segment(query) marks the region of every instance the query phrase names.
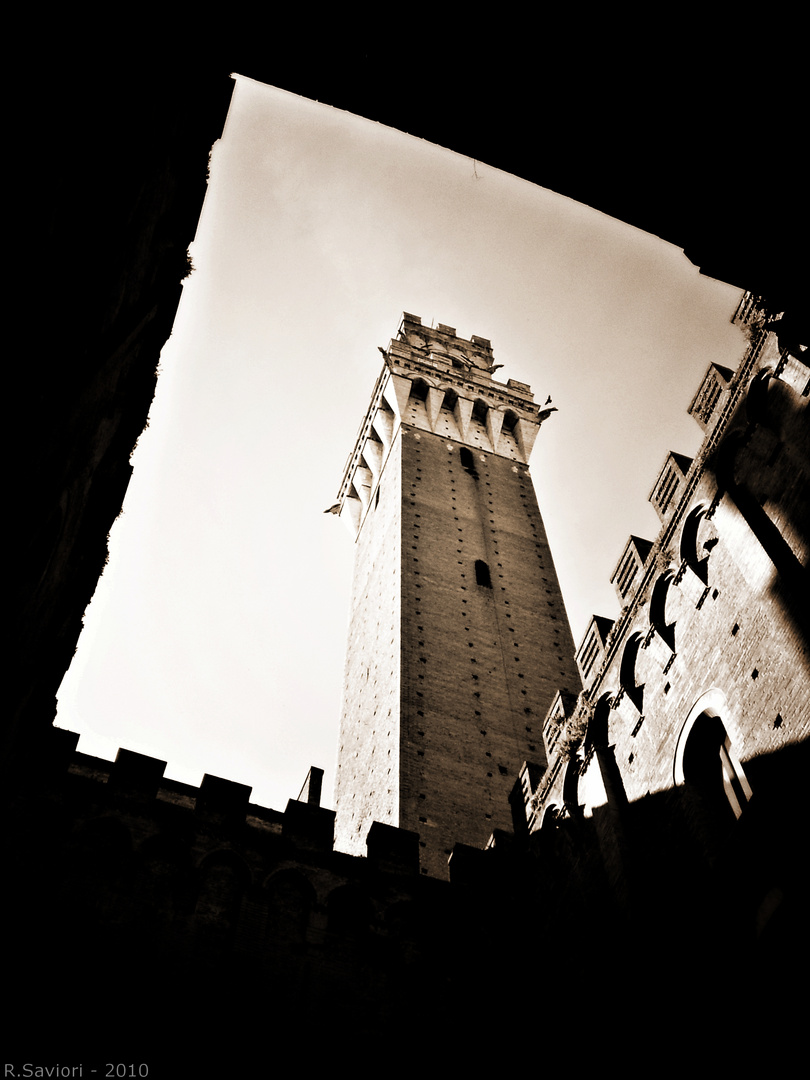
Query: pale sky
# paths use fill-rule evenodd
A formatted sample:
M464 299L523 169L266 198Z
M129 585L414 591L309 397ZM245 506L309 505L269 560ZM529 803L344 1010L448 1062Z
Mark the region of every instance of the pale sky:
M325 802L331 804L353 557L353 542L338 518L322 512L332 504L382 361L378 348L395 336L403 310L492 341L499 378L529 382L540 404L551 394L558 411L542 426L530 465L577 645L593 612L614 617L620 608L609 579L629 534L655 539L659 522L646 499L669 449L692 455L702 436L686 410L710 361L736 368L746 342L730 321L741 293L732 287L701 276L679 249L556 194L410 136L285 92L238 78L224 134L213 150L209 191L192 250L195 272L188 278L172 337L165 347L149 428L139 442L123 514L111 533L110 559L87 614L76 657L59 693L58 725L81 733L80 751L112 759L120 746L169 761L166 775L197 785L206 772L253 786L253 800L281 810L298 793L310 764L325 768Z

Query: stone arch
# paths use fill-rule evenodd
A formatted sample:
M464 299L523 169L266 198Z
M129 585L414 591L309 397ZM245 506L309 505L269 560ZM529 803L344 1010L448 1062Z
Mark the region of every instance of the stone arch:
M481 398L477 398L473 403L472 416L486 427L487 418L489 411L489 405Z
M559 807L554 803L550 803L545 807L539 829L540 833L548 833L556 829L561 815Z
M579 811L578 790L580 774L579 770L580 762L576 754L572 754L566 766L563 782L563 803L570 817L575 817Z
M775 417L768 415L773 410L769 410L768 391L775 372L769 367L765 367L757 372L752 378L747 390L745 400L745 409L746 417L750 423L759 424L770 427Z
M692 509L687 516L682 527L679 548L681 558L704 585L708 585L708 571L710 554L712 549L717 542L716 536L710 536L703 540L701 534L705 529L707 520L708 508L701 504ZM701 555L702 550L708 553Z
M505 409L503 416L502 430L507 432L516 438L516 429L519 418L517 414L512 409Z
M445 390L444 397L442 403L441 408L452 413L454 411L459 395L455 390L450 388Z
M700 694L693 704L679 732L673 764L673 780L676 787L684 784L683 755L686 742L697 719L705 712L711 716L719 716L723 721L733 741L738 745L742 743L742 735L732 716L725 694L720 688L714 687Z
M675 572L670 569L660 574L655 583L652 590L649 608L650 625L672 652L675 652L675 621L667 624L666 617L666 609L669 592L675 580Z
M636 680L636 670L639 651L644 640L640 633L636 632L630 636L624 648L620 668L620 684L626 695L633 703L639 713L643 712L643 704L644 684L638 684Z
M712 688L701 695L693 705L679 733L673 764L673 779L676 787L689 788L700 800L709 817L716 823L724 819L739 818L753 793L738 756L742 741L739 730L734 722L724 693L718 688Z
M613 692L605 692L598 699L594 708L588 727L585 743L586 750L593 748L606 747L610 745L609 728L609 723L612 711Z
M411 381L409 398L416 398L424 402L427 402L428 393L431 387L427 380L419 376L415 376Z

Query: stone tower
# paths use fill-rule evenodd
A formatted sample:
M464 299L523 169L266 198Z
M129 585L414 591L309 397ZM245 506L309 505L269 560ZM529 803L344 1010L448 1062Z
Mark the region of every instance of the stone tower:
M336 843L345 850L363 854L369 826L376 820L420 833L422 873L446 878L448 857L456 841L483 847L495 828L511 829L509 795L523 761L546 764L541 724L557 690L580 690L570 629L527 465L544 412L537 408L528 385L509 379L505 385L494 380L491 342L482 338L460 339L451 326L424 327L418 317L405 313L397 340L392 341L340 488L338 508L356 541L355 563L336 784Z

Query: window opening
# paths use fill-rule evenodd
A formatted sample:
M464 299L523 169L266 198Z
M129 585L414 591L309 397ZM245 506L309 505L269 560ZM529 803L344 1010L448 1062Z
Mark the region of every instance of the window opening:
M492 587L489 567L483 560L476 560L475 565L475 569L476 581L479 586L483 586L488 588Z
M475 477L478 475L476 469L473 455L469 448L465 447L460 448L460 456L461 464L469 474Z

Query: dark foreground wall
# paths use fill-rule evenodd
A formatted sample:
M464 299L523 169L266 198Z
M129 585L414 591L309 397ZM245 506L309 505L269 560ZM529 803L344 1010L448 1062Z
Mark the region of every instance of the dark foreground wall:
M468 1062L482 1054L505 1053L528 1040L538 1050L550 1038L553 1057L583 1038L577 1060L611 1059L628 1025L642 1043L689 1018L680 1044L696 1053L707 1028L744 1029L747 1014L778 998L784 1016L791 1008L790 974L803 944L806 893L800 892L800 785L808 762L796 752L768 762L770 791L796 794L766 800L719 862L708 863L665 798L653 797L629 806L625 820L626 892L618 898L600 845L599 821L571 819L523 839L499 833L487 852L456 846L449 883L420 875L417 835L375 824L365 859L332 850L333 812L308 802L290 802L283 814L250 804L249 789L207 775L199 790L162 779L163 763L121 751L114 765L74 753L72 736L55 731L50 753L32 777L21 780L7 812L13 835L2 851L7 884L5 922L14 959L6 1060L146 1061L153 1076L240 1074L257 1054L392 1053L400 1061ZM762 938L748 932L747 918L760 876L776 867L790 901ZM745 1032L748 1047L768 1042L766 1029Z

